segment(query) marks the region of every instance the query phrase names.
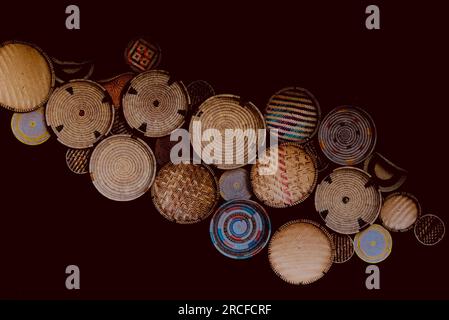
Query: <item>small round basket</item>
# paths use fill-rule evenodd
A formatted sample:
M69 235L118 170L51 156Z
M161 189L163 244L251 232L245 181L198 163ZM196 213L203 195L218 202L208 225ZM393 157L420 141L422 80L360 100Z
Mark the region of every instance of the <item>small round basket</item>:
M335 249L334 263L344 263L350 260L352 257L354 253L354 249L353 240L349 235L345 235L336 233L332 233L331 236Z
M408 193L402 192L391 194L383 200L383 203L380 214L380 218L384 227L393 232L400 231L407 231L411 229L421 213L421 208L417 198Z
M136 72L143 72L155 68L160 64L161 58L161 49L156 43L152 43L142 38L138 38L130 41L127 46L124 53L125 62L129 65L132 70Z
M420 217L416 222L414 228L414 233L416 238L421 244L429 246L435 245L441 241L444 237L445 233L445 225L443 221L437 215L427 214Z
M378 263L383 261L390 255L392 248L392 239L390 233L386 229L379 225L373 224L366 229L356 234L354 240L354 245L355 251L358 257L364 261L370 263Z
M11 120L11 128L14 135L19 141L27 145L36 146L34 145L39 145L47 141L51 136L47 129L45 119L45 115L44 106L34 111L26 113L14 113Z
M225 171L221 176L219 180L220 193L223 199L227 201L240 199L244 200L248 200L251 196L249 174L247 170L243 168L239 168L233 170Z
M66 162L67 166L73 173L78 174L85 174L89 172L89 164L91 153L92 155L93 148L83 149L71 149L69 148L66 152Z

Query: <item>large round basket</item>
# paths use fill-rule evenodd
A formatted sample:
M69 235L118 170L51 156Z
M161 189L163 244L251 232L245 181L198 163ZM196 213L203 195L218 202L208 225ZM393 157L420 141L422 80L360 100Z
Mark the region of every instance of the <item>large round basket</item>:
M265 122L262 115L255 105L250 102L246 102L234 95L224 94L212 96L201 104L198 110L193 116L190 123L190 132L191 140L195 153L201 156L204 162L209 164L213 163L220 169L226 170L238 168L255 161L259 142L265 142L266 134ZM209 140L202 140L204 132L209 132L209 128L221 135L217 137L213 137ZM214 152L207 152L212 148ZM229 136L226 139L226 130ZM205 149L207 145L207 151Z
M376 143L376 130L374 122L367 112L357 107L344 106L338 107L333 110L325 117L320 126L318 137L320 146L324 154L332 161L341 165L354 165L359 163L366 159L373 151Z
M366 229L356 234L354 240L354 245L355 251L359 258L366 262L371 263L378 263L386 259L390 255L392 248L392 239L390 233L386 229L379 225L374 224Z
M92 155L93 148L83 149L73 149L69 148L66 152L66 162L67 166L73 173L80 174L85 174L89 172L89 164L91 153Z
M297 285L302 284L309 284L316 281L325 275L330 268L333 262L335 253L334 246L329 233L317 223L307 220L296 220L288 223L279 228L272 237L268 247L270 264L275 273L286 282Z
M332 233L331 236L332 240L334 244L335 250L334 262L337 263L344 263L350 260L354 254L354 250L353 239L348 235L341 234L337 233Z
M321 182L317 187L315 195L315 208L326 224L326 226L335 231L342 234L353 234L358 232L365 227L373 223L378 218L382 203L382 198L380 192L372 182L371 177L366 173L358 168L350 167L342 167L336 169Z
M106 91L97 83L87 80L76 80L65 84L54 91L49 100L46 109L46 118L48 126L50 126L60 142L70 148L79 149L83 149L91 147L105 136L111 129L114 117L114 109L110 102L110 98Z
M267 124L267 128L272 131L273 134L278 136L281 140L302 143L306 142L312 138L318 130L320 115L320 107L318 102L312 94L308 90L297 87L289 87L280 90L273 95L268 102L265 112L265 119Z
M159 70L152 70L140 74L132 79L127 90L122 99L122 104L125 118L130 127L139 131L148 137L160 137L168 135L173 131L183 125L186 116L189 109L190 101L187 91L183 83L179 81L173 81L168 72Z
M127 46L124 53L125 62L129 65L131 69L137 72L143 72L157 67L161 60L161 50L159 46L155 43L153 43L142 38L138 38L130 41Z
M253 192L258 199L268 206L277 208L281 208L293 206L307 199L314 189L316 185L318 174L314 157L307 152L304 148L299 145L292 143L285 143L278 146L271 147L263 157L257 160L256 164L252 166L251 173L251 183Z
M14 135L19 141L25 144L34 146L35 145L39 145L47 141L50 137L50 133L48 132L45 120L45 115L44 106L34 111L26 113L14 113L11 120L11 128Z
M384 227L391 231L407 231L411 229L421 213L421 208L417 198L408 193L401 192L399 193L390 194L383 202L380 214L380 218Z
M269 239L271 231L271 226L269 217L263 207L254 201L246 200L233 200L226 203L219 207L210 222L210 234L212 242L218 251L229 258L238 259L244 259L251 258L262 250L266 245Z
M127 135L115 135L105 139L99 144L95 148L92 154L89 167L90 175L94 185L100 193L111 200L122 201L130 201L138 198L150 189L155 177L156 169L156 163L154 155L149 146L143 141L135 137Z
M391 192L397 190L405 181L407 177L407 172L390 161L380 154L375 151L372 155L367 158L364 162L364 170L368 173L373 177L381 192Z
M213 171L208 167L204 165L186 164L182 163L178 164L167 163L158 173L151 191L152 200L157 210L166 218L171 221L182 224L189 224L198 222L207 218L214 210L219 200L218 183Z
M49 97L53 89L55 83L55 79L51 61L45 53L40 49L33 45L21 42L13 41L0 44L0 106L16 112L28 112L36 110L45 104Z
M444 237L445 233L445 225L443 221L437 215L427 214L420 217L416 222L414 228L414 233L416 238L421 244L429 246L438 244Z
M221 176L219 180L220 193L223 199L227 201L233 200L244 199L248 200L251 196L251 189L250 185L249 174L247 170L243 168L237 168L239 169L229 170L224 172Z

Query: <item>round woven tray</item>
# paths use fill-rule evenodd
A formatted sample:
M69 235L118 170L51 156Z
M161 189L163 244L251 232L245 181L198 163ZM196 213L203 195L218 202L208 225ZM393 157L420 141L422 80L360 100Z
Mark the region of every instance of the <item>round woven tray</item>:
M140 74L132 79L126 92L123 96L122 103L124 113L126 120L131 127L141 132L146 136L151 137L160 137L168 135L173 131L183 125L186 116L189 109L190 100L185 87L181 81L173 82L168 72L159 70L152 70Z
M257 203L249 200L233 200L226 203L219 207L210 222L210 234L212 242L218 251L229 258L238 259L244 259L251 258L262 250L266 245L269 239L271 232L271 226L269 217L263 207Z
M376 130L374 122L368 113L357 107L344 106L338 107L331 111L324 119L320 126L318 137L320 146L324 154L332 161L341 165L354 165L359 163L366 159L373 151L376 143Z
M399 193L390 194L384 201L380 213L380 218L384 227L391 231L407 231L411 229L421 213L421 208L417 198L408 193L401 192Z
M0 44L0 106L15 112L28 112L33 111L43 106L48 99L52 91L55 84L55 78L51 61L43 51L33 45L21 42L13 41Z
M386 259L390 255L392 248L392 239L390 233L386 229L379 225L374 224L366 229L356 234L354 240L354 245L355 251L359 258L366 262L371 263L378 263Z
M192 112L196 112L199 106L206 100L210 97L211 97L215 95L215 91L213 87L207 82L203 80L197 80L192 82L187 86L187 90L189 94L191 101L191 106Z
M378 218L382 203L382 197L377 187L373 184L370 176L360 169L352 167L342 167L336 169L321 182L317 187L315 195L315 207L318 212L329 228L341 234L353 234L358 232L365 227L373 223Z
M223 199L227 201L231 200L244 199L248 200L251 196L250 186L249 175L248 171L242 168L238 168L233 170L225 171L221 176L219 180L220 193Z
M45 142L50 138L50 134L47 129L45 121L45 115L44 106L34 111L27 113L14 113L11 120L11 128L14 135L19 141L25 144L30 145L39 145Z
M312 138L317 131L319 125L319 121L321 113L319 103L311 93L305 89L297 87L288 87L276 92L269 100L265 112L265 118L268 130L277 130L277 135L281 140L302 143L306 142Z
M354 249L353 240L349 235L345 235L336 233L332 233L331 236L335 249L334 263L344 263L350 260L352 257L354 253Z
M238 168L256 160L256 152L252 153L248 151L249 147L254 146L256 151L258 144L259 129L262 129L260 139L265 142L266 133L265 130L265 122L261 113L251 102L245 102L235 95L223 94L211 97L201 104L197 112L194 114L190 123L190 131L191 139L194 151L207 163L213 163L220 169L226 170ZM202 141L202 134L209 129L218 130L222 139L211 141ZM219 159L218 163L202 150L207 146L213 149ZM225 129L241 129L235 133L235 139L225 139ZM250 130L254 135L245 137L243 136L246 130ZM199 124L200 130L194 130L194 124ZM246 142L238 143L239 140Z
M94 69L94 63L91 61L73 62L75 61L63 61L53 57L51 58L54 68L56 81L60 84L76 79L88 79L92 76Z
M83 149L71 149L69 148L66 153L66 163L68 168L73 172L77 174L85 174L89 172L89 162L91 154L92 154L93 148Z
M135 137L127 135L114 135L103 140L94 150L91 157L89 167L90 175L94 185L100 193L111 200L122 201L130 201L138 198L149 190L155 178L156 170L156 163L154 155L149 146L143 141Z
M211 169L205 165L183 164L183 163L175 165L171 163L167 163L158 173L155 181L151 190L151 194L153 202L157 210L166 218L171 221L182 224L189 224L198 222L207 218L214 210L219 200L218 183Z
M87 80L76 80L65 84L54 91L47 104L46 111L46 119L47 123L52 129L60 142L70 148L79 149L83 149L91 147L110 131L113 123L114 115L114 109L110 102L110 97L100 85L94 82Z
M277 230L272 237L268 247L270 264L275 273L282 279L287 282L293 284L309 284L318 280L326 274L333 263L335 251L334 246L329 233L317 223L307 220L295 220L284 225Z
M314 189L316 185L318 174L314 157L309 154L303 147L293 143L285 143L278 146L268 149L266 156L258 160L256 164L252 166L251 173L251 183L253 192L258 199L268 206L277 208L281 208L293 206L307 199ZM261 170L268 167L275 169L271 174L261 174ZM278 157L278 166L276 170L274 166L275 164L274 158L277 153ZM270 158L270 166L266 165L268 157Z
M443 221L438 216L427 214L420 217L416 222L414 228L414 233L416 238L421 244L430 246L435 245L441 241L444 237L445 233L445 225Z
M139 39L134 39L128 43L124 53L125 62L131 67L131 69L137 72L141 72L149 70L158 66L161 60L161 51L160 47L156 44L148 41L142 38L137 38Z
M394 191L400 187L405 181L407 177L407 172L403 169L397 166L377 152L375 152L364 161L364 170L370 174L375 180L381 192L390 192Z

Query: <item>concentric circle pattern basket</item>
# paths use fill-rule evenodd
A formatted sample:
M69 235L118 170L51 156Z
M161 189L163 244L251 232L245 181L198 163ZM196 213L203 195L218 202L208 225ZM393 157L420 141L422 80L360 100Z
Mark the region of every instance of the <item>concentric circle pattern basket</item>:
M229 170L224 172L221 176L219 180L220 193L223 199L227 201L241 199L249 199L251 196L251 189L250 185L249 174L247 170L243 168L237 168L239 169Z
M110 98L106 91L97 83L87 80L76 80L65 84L54 91L49 100L46 109L46 118L48 126L50 126L60 142L69 148L80 149L90 148L110 132L114 118L114 109L110 102Z
M355 252L359 258L366 262L371 263L378 263L385 260L390 254L392 249L392 238L390 234L386 229L379 225L374 224L366 229L356 234L354 240L354 247Z
M309 284L318 280L326 274L332 265L335 253L334 246L329 233L317 223L306 220L296 220L288 223L279 228L272 237L268 247L270 264L273 270L280 278L289 283L297 285L302 284Z
M420 205L416 197L408 193L401 192L399 193L390 194L384 201L380 213L380 218L384 227L391 231L406 231L411 229L421 213Z
M336 233L332 233L331 236L332 240L334 244L335 250L334 262L337 263L344 263L350 260L354 253L353 239L348 235L345 235Z
M204 165L186 164L182 163L178 164L167 163L158 173L151 191L152 200L157 210L166 218L177 223L186 224L195 223L204 220L214 211L219 199L218 186L218 182L211 169Z
M358 232L365 227L373 223L378 218L382 203L382 198L380 192L372 182L371 178L368 174L361 170L353 167L342 167L336 169L321 182L317 187L315 195L315 208L328 227L334 231L343 234L353 234Z
M198 110L191 119L190 128L191 141L196 154L200 155L204 162L210 164L213 162L218 168L226 170L238 168L254 161L256 157L256 152L259 139L265 142L266 132L265 122L262 115L255 105L250 102L245 102L238 96L226 94L222 94L211 97L201 104ZM209 129L213 129L220 133L221 139L217 139L213 141L203 141L202 133ZM235 139L225 139L226 135L225 129L231 129L235 130ZM216 157L212 158L204 149L207 146L214 149ZM245 135L245 132L252 132L252 134ZM249 152L248 149L252 149L255 152ZM243 141L243 143L238 143L238 141Z
M83 149L73 149L69 148L66 152L66 162L67 166L73 173L80 174L85 174L89 172L89 164L91 153L92 155L93 148Z
M105 139L95 147L90 160L89 170L92 181L97 190L106 197L112 200L119 201L130 201L138 198L149 190L154 180L156 172L156 163L154 155L149 146L143 141L135 137L127 135L115 135Z
M357 107L344 106L336 108L326 115L320 126L318 137L320 146L324 154L332 161L341 165L354 165L359 163L366 159L373 151L376 143L376 129L373 121L369 114L362 109Z
M305 200L313 191L316 185L318 174L314 157L307 152L304 148L299 145L292 143L285 143L278 146L271 147L263 157L257 160L256 164L252 166L251 173L251 183L253 192L258 199L268 206L277 208L281 208L293 206Z
M0 106L4 107L15 112L28 112L33 111L43 106L48 99L53 89L55 82L55 78L51 61L45 53L40 49L33 45L21 42L11 41L0 44Z
M11 120L11 128L14 135L19 141L27 145L39 145L47 141L51 136L47 129L45 118L45 111L44 106L34 111L26 113L14 113Z
M441 241L444 237L445 233L445 225L443 221L437 215L427 214L420 217L415 224L414 229L414 233L416 238L421 244L429 246L435 245Z

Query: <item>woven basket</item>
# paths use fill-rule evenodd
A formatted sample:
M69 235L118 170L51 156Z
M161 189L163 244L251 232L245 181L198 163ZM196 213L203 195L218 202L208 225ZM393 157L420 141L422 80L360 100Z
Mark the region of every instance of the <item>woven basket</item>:
M187 86L187 90L191 100L191 106L192 112L196 112L199 106L206 100L210 97L211 97L215 95L215 91L213 87L207 82L203 80L197 80L192 82Z
M83 61L79 62L69 61L63 61L53 57L51 59L54 67L55 73L56 82L60 84L76 79L88 79L92 76L94 69L94 63L91 61Z
M236 95L222 94L211 97L201 104L196 114L194 114L190 123L190 131L192 144L196 154L201 155L202 160L208 164L213 162L219 169L228 170L238 168L256 160L256 152L252 153L248 152L249 147L253 147L257 150L259 133L257 130L262 129L263 134L260 138L264 143L266 135L264 118L255 105L250 102L245 102ZM214 141L202 141L202 134L209 129L218 130L222 139ZM236 132L236 139L225 139L225 129L240 129L240 132ZM206 146L213 149L219 160L214 162L208 155L202 152ZM251 130L255 135L244 137L246 130ZM201 130L194 130L194 123L200 124ZM239 139L245 143L238 143Z
M336 169L321 182L317 187L315 195L315 207L318 212L329 228L341 234L353 234L358 232L365 227L373 223L378 217L382 203L382 197L377 187L373 184L370 176L360 169L352 167L342 167Z
M328 169L329 165L329 161L327 159L322 153L316 140L314 139L313 139L303 145L306 151L310 154L315 157L318 172L322 172Z
M411 229L421 213L421 208L417 198L408 193L401 192L399 193L390 194L384 201L380 213L380 218L384 227L391 231L407 231Z
M141 132L148 137L160 137L168 135L173 131L184 124L185 118L189 109L190 101L187 91L183 83L179 81L173 82L168 72L159 70L152 70L140 74L132 79L126 92L123 96L122 103L124 114L129 126Z
M247 170L243 168L240 168L232 170L226 171L220 176L219 183L220 193L223 199L227 201L233 200L244 199L248 200L251 196L251 189L250 185L249 174Z
M70 148L79 149L85 149L91 147L105 136L111 129L114 117L114 109L110 102L110 98L106 91L97 83L87 80L75 80L67 83L56 89L49 99L46 110L46 119L47 123L52 129L60 142Z
M336 233L332 233L331 236L335 249L334 263L344 263L350 260L352 257L354 253L354 249L353 240L349 235L344 235Z
M438 244L444 237L445 233L445 225L443 221L438 216L427 214L420 217L416 222L414 228L414 233L416 238L421 244L429 246Z
M13 41L0 44L0 106L15 112L28 112L36 110L45 104L49 97L55 85L55 78L51 61L43 51L33 45L21 42Z
M397 166L377 152L374 152L371 156L366 159L364 163L364 170L370 174L375 180L381 192L390 192L394 191L400 187L405 181L407 177L407 172L403 169Z
M149 190L155 178L156 170L156 163L154 155L149 146L143 141L135 137L127 135L114 135L103 140L94 150L91 157L89 167L90 175L94 185L100 193L111 200L122 201L130 201L138 198Z
M295 87L288 87L276 92L269 100L265 112L265 118L268 130L277 130L277 135L281 140L299 143L303 143L308 141L314 136L318 129L319 125L319 121L321 113L319 103L311 93L306 89Z
M161 51L160 47L156 44L148 41L142 38L137 38L139 39L134 39L128 43L124 53L125 62L129 65L131 69L137 72L143 72L149 70L158 66L161 60Z
M300 203L308 198L316 186L318 174L316 168L315 159L302 146L292 143L285 143L278 146L268 149L266 156L258 160L256 164L252 166L251 173L251 183L253 192L258 199L268 206L278 208L290 207ZM268 167L273 169L273 174L261 174L261 170ZM272 167L275 165L274 156L278 154L278 168ZM269 167L265 164L269 156L270 162Z
M109 79L101 80L99 82L106 90L111 98L113 106L118 110L121 106L121 101L123 93L125 89L128 84L133 78L135 74L131 72L127 72L116 76Z
M66 153L66 162L67 166L73 173L80 174L85 174L89 172L89 161L93 150L91 147L87 149L68 149Z
M19 141L27 145L39 145L45 142L50 138L50 134L47 129L45 121L45 115L44 106L34 111L27 113L14 113L11 120L11 128L14 135Z
M166 137L157 138L155 144L155 152L157 163L161 166L165 165L166 163L171 162L170 155L172 147L179 143L178 141L172 141L170 140L170 136L164 136Z
M385 260L390 254L392 249L392 239L390 233L386 229L379 225L374 224L366 229L356 234L354 240L354 249L359 258L366 262L371 263L378 263Z
M218 183L211 169L205 165L183 164L183 163L175 165L171 163L167 163L158 173L154 184L151 190L151 194L153 202L157 210L166 218L171 221L182 224L189 224L198 222L207 218L214 210L219 200L218 187Z
M317 223L307 220L296 220L288 223L279 228L272 237L268 248L269 254L268 258L273 271L282 279L288 283L297 285L302 284L309 284L318 280L328 272L333 263L335 251L334 246L329 233Z
M254 201L246 200L233 200L226 203L219 207L210 222L210 234L212 242L218 251L222 254L230 258L237 259L247 259L252 257L261 251L266 245L269 239L271 232L271 226L269 217L263 207Z
M332 161L341 165L354 165L359 163L366 159L373 151L376 143L376 130L374 122L368 113L357 107L344 106L338 107L331 111L324 119L320 126L318 137L320 146L324 154Z

